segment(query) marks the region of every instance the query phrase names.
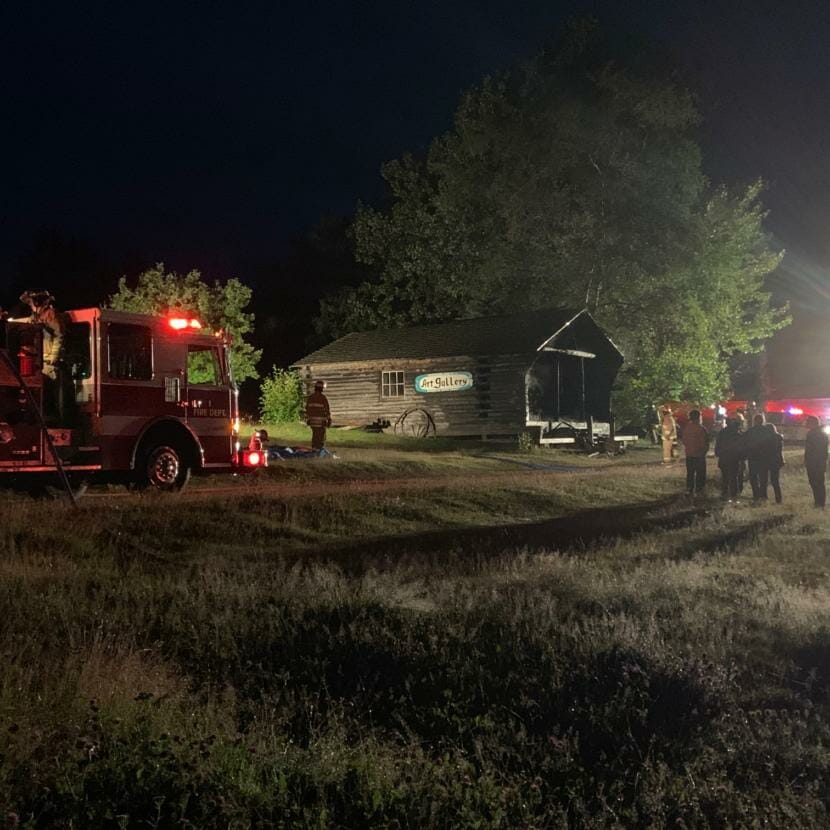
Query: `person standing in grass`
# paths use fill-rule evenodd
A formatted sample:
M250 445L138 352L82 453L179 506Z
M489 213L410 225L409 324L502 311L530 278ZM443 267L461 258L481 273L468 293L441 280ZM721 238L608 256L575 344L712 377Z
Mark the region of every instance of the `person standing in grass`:
M663 463L670 463L674 458L674 447L677 440L677 428L675 419L670 408L666 406L662 410L660 430L662 442L662 457Z
M739 487L739 472L742 461L743 435L740 430L740 422L737 418L727 419L726 425L718 434L715 445L715 453L721 473L722 495L723 500L733 501L737 498Z
M743 493L745 482L748 476L746 458L742 455L739 460L738 471L738 495ZM734 416L738 423L738 431L742 437L745 436L747 428L747 421L744 408L738 408Z
M774 492L776 503L780 504L782 501L782 493L780 485L780 470L784 466L783 447L783 437L777 430L774 424L765 424L765 428L771 433L774 443L774 450L771 450L769 465L769 479Z
M312 449L320 451L324 448L327 428L331 426L331 419L329 403L323 392L325 385L324 381L318 379L314 385L314 392L306 399L306 422L312 431Z
M819 418L812 415L805 420L808 430L805 441L804 461L809 483L813 492L815 508L824 508L826 503L826 495L825 478L828 455L828 437L821 426Z
M693 408L688 415L688 422L682 432L682 442L684 446L686 466L686 488L689 495L699 494L703 492L706 478L706 457L709 447L709 436L706 430L701 424L701 414L699 410Z
M765 422L765 417L763 413L759 413L753 416L753 424L745 434L745 452L747 457L749 470L749 476L754 501L767 500L767 490L771 468L777 457L778 451L778 443L774 434L769 431Z

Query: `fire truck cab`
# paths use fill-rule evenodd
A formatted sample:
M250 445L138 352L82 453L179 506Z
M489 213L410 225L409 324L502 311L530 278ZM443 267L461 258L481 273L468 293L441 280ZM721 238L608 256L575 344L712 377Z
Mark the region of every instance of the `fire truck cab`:
M71 479L121 481L168 491L183 488L192 473L232 470L236 456L238 419L237 392L230 370L228 341L223 337L205 333L197 320L183 317L161 317L95 308L65 312L61 367L55 380L42 370L44 326L29 321L0 321L0 482L8 476L18 480L55 473L60 466Z

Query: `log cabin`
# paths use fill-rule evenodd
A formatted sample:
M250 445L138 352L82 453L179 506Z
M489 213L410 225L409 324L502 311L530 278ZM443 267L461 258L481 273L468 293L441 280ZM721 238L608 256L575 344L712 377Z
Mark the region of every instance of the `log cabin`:
M551 308L509 315L459 320L443 323L350 333L297 361L292 367L300 373L309 394L316 379L325 380L334 426L392 428L396 433L419 436L437 435L491 438L529 434L537 443L571 443L587 430L590 435L607 435L610 428L610 400L612 387L624 357L587 311Z

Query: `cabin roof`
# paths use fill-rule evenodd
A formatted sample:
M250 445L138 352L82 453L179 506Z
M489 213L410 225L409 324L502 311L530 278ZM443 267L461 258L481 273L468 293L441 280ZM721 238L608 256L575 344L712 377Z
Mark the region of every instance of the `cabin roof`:
M392 359L416 359L470 355L530 354L539 350L564 327L582 314L589 316L587 311L561 308L549 308L509 315L476 318L433 324L350 333L296 361L294 366L359 362Z

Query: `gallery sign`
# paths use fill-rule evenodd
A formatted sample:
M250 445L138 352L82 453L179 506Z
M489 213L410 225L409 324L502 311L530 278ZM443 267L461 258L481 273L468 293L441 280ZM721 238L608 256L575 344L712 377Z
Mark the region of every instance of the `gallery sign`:
M474 383L472 373L465 371L453 371L417 375L415 379L415 391L421 393L450 392L464 391L473 387Z

